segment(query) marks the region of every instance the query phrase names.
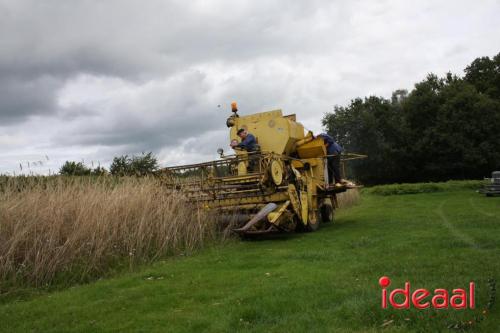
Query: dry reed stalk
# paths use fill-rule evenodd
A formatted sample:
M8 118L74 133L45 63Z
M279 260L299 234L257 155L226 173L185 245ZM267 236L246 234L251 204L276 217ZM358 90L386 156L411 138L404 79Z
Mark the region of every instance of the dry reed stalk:
M181 195L169 193L153 179L128 179L117 181L112 180L72 179L58 177L45 184L29 184L20 191L17 183L7 184L0 195L0 277L2 282L31 284L37 286L49 284L60 274L75 282L90 277L96 277L109 270L112 265L127 257L130 264L150 261L162 256L193 250L216 237L214 224L202 211L188 207Z

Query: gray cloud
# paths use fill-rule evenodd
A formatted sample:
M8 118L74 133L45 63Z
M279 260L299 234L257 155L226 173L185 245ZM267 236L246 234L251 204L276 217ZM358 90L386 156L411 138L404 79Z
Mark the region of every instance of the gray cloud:
M76 110L77 114L68 127L53 138L53 144L64 142L71 144L111 146L125 146L134 151L159 150L164 146L177 146L183 139L196 136L209 130L215 129L224 122L222 121L228 115L218 112L214 103L208 100L207 93L214 89L206 80L206 75L198 71L189 71L178 75L161 80L149 81L143 84L131 84L124 81L115 84L114 96L103 96L94 101L85 102L88 113L82 113L80 104L61 108L61 115L71 116ZM97 79L90 77L82 77L73 84L69 83L69 90L78 92L81 87L91 84L107 86L109 79L105 78ZM93 110L94 117L86 117Z
M62 86L61 81L49 76L42 76L27 80L16 77L11 78L6 75L0 78L0 124L8 124L14 122L31 115L40 115L54 112L56 109L56 100L54 92Z
M117 0L104 2L83 0L71 1L0 0L0 172L10 171L19 160L34 158L38 154L54 156L54 164L65 159L109 161L113 155L153 150L168 164L211 158L217 146L227 146L227 134L224 123L230 100L237 99L242 113L282 108L289 113L296 113L308 128L320 130L320 117L336 104L344 104L352 98L369 94L388 95L396 88L407 88L430 72L441 74L449 70L458 73L477 56L497 54L500 48L498 14L500 5L496 0L485 1L480 6L468 1L422 1L411 6L399 1L265 1L203 1L153 0L145 2Z

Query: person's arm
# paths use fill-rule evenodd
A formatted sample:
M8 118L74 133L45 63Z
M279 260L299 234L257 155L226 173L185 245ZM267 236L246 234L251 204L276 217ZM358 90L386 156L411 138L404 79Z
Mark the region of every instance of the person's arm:
M337 154L341 154L343 152L343 148L336 142L334 142L334 147L337 153Z

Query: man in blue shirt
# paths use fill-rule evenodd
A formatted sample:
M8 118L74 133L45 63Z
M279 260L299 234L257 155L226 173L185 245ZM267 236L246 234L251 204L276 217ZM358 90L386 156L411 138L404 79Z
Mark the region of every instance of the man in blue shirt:
M327 158L328 163L329 175L333 173L333 177L329 177L330 184L334 178L336 184L334 185L341 184L340 169L340 161L341 153L343 152L343 148L337 143L335 141L331 136L325 133L323 133L318 135L318 137L322 138L325 144L327 152L328 157Z
M235 147L246 150L248 152L253 152L256 150L256 146L257 144L255 136L250 133L249 133L244 129L242 128L237 131L237 135L241 138L241 142L240 143L236 143L232 142L231 145L232 148L236 148Z
M237 131L237 135L241 138L241 142L239 143L235 140L232 141L230 145L233 149L237 148L245 150L249 153L257 152L258 148L257 141L255 136L245 130L245 129L241 128ZM248 171L252 172L257 168L258 156L255 154L251 154L248 159Z

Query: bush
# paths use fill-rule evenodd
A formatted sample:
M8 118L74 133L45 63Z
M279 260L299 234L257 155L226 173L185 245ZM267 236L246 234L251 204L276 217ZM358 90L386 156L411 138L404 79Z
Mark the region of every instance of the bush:
M93 169L86 167L82 162L66 161L60 169L59 174L65 176L87 176L91 175L98 176L102 176L108 174L108 171L103 167L99 166Z
M378 195L390 195L411 194L424 193L439 192L460 190L469 189L473 190L481 188L486 182L482 180L470 180L460 181L452 180L447 182L425 183L407 183L384 185L375 186L363 189L363 192Z
M124 155L114 158L112 163L110 169L111 174L118 176L143 176L150 175L157 171L159 167L156 157L150 152L148 153L143 153L139 156L135 156L129 157L128 155Z
M82 162L66 161L60 169L59 174L67 176L79 176L90 175L91 173L91 169L85 166Z
M91 171L92 176L93 175L98 176L103 176L108 174L108 171L103 167L99 166L95 168Z
M119 157L114 157L113 161L110 167L110 172L112 175L119 176L124 176L130 174L130 159L127 154Z

